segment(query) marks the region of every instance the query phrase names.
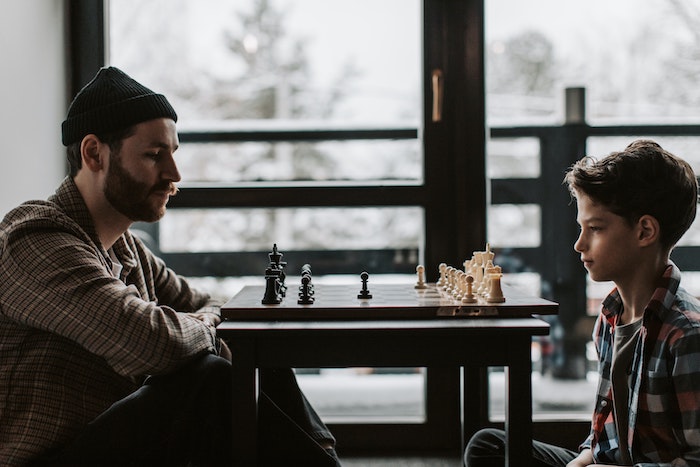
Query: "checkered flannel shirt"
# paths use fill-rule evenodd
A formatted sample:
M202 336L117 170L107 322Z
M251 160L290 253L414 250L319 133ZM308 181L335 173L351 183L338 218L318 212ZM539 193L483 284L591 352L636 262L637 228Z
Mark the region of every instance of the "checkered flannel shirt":
M215 330L186 313L196 311L219 313L210 297L193 289L148 250L140 240L127 231L112 248L123 267L120 278L112 277L112 262L100 243L87 208L73 180L68 177L47 201L30 201L9 212L0 225L0 466L22 465L43 452L69 441L89 422L115 402L137 389L147 375L168 373L198 353L215 353Z
M630 371L632 381L629 400L629 426L624 428L628 434L630 456L636 466L700 466L700 303L680 287L680 270L671 262L660 279L645 312ZM582 446L592 448L597 463L615 463L619 448L618 433L613 412L611 374L612 354L616 319L622 311L622 301L616 289L605 300L593 332L593 337L599 357L599 383L595 410L593 416L591 433Z

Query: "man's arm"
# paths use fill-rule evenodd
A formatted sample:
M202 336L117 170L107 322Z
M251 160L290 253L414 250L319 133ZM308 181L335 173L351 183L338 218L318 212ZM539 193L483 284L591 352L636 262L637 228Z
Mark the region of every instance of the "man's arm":
M126 376L167 373L195 355L215 352L215 329L200 320L194 319L167 306L160 306L150 297L144 297L134 285L127 286L108 272L100 252L92 245L70 232L24 230L9 236L4 246L0 263L0 289L2 293L3 313L17 322L62 336L77 343L92 353L103 357L117 372Z

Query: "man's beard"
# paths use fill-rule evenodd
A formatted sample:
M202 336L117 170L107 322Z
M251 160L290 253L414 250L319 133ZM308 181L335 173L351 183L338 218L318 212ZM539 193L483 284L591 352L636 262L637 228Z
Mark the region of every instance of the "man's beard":
M133 221L154 222L162 218L165 213L165 205L155 206L150 199L150 194L156 191L170 190L171 196L177 192L175 185L169 181L163 181L151 187L146 184L136 180L121 166L119 153L111 154L104 190L105 197L115 209Z

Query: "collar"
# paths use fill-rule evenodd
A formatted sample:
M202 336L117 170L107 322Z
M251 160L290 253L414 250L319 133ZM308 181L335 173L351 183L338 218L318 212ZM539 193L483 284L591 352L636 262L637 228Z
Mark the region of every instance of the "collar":
M656 315L662 319L671 307L674 300L680 284L681 276L680 270L670 259L662 275L657 279L655 289L650 300L645 309L645 318L650 315ZM602 301L602 313L609 324L614 325L617 318L622 312L623 306L621 298L618 289L615 287L607 297Z
M61 183L54 194L47 200L56 204L72 219L80 226L95 244L99 247L111 268L111 259L101 243L97 234L94 222L85 202L79 190L72 177L68 176ZM126 272L137 265L133 250L130 246L134 241L130 238L131 234L127 232L119 237L113 246L113 250Z
M49 197L48 201L56 204L72 219L84 230L94 243L103 249L96 231L95 225L84 200L79 190L72 177L68 176L62 182L56 190L55 194Z

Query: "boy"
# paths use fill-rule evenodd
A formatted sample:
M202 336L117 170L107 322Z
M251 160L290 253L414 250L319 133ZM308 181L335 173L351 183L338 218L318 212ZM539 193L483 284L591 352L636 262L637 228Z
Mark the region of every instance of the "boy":
M532 465L579 467L597 465L700 465L700 303L680 286L680 271L669 259L671 250L695 219L698 196L697 180L690 166L652 141L639 140L599 161L585 158L577 162L563 179L576 201L581 232L574 246L593 281L613 281L616 287L604 301L593 332L593 337L599 357L599 384L590 434L577 452L539 442L533 442ZM483 429L471 439L464 456L468 467L503 465L504 443L503 432Z

